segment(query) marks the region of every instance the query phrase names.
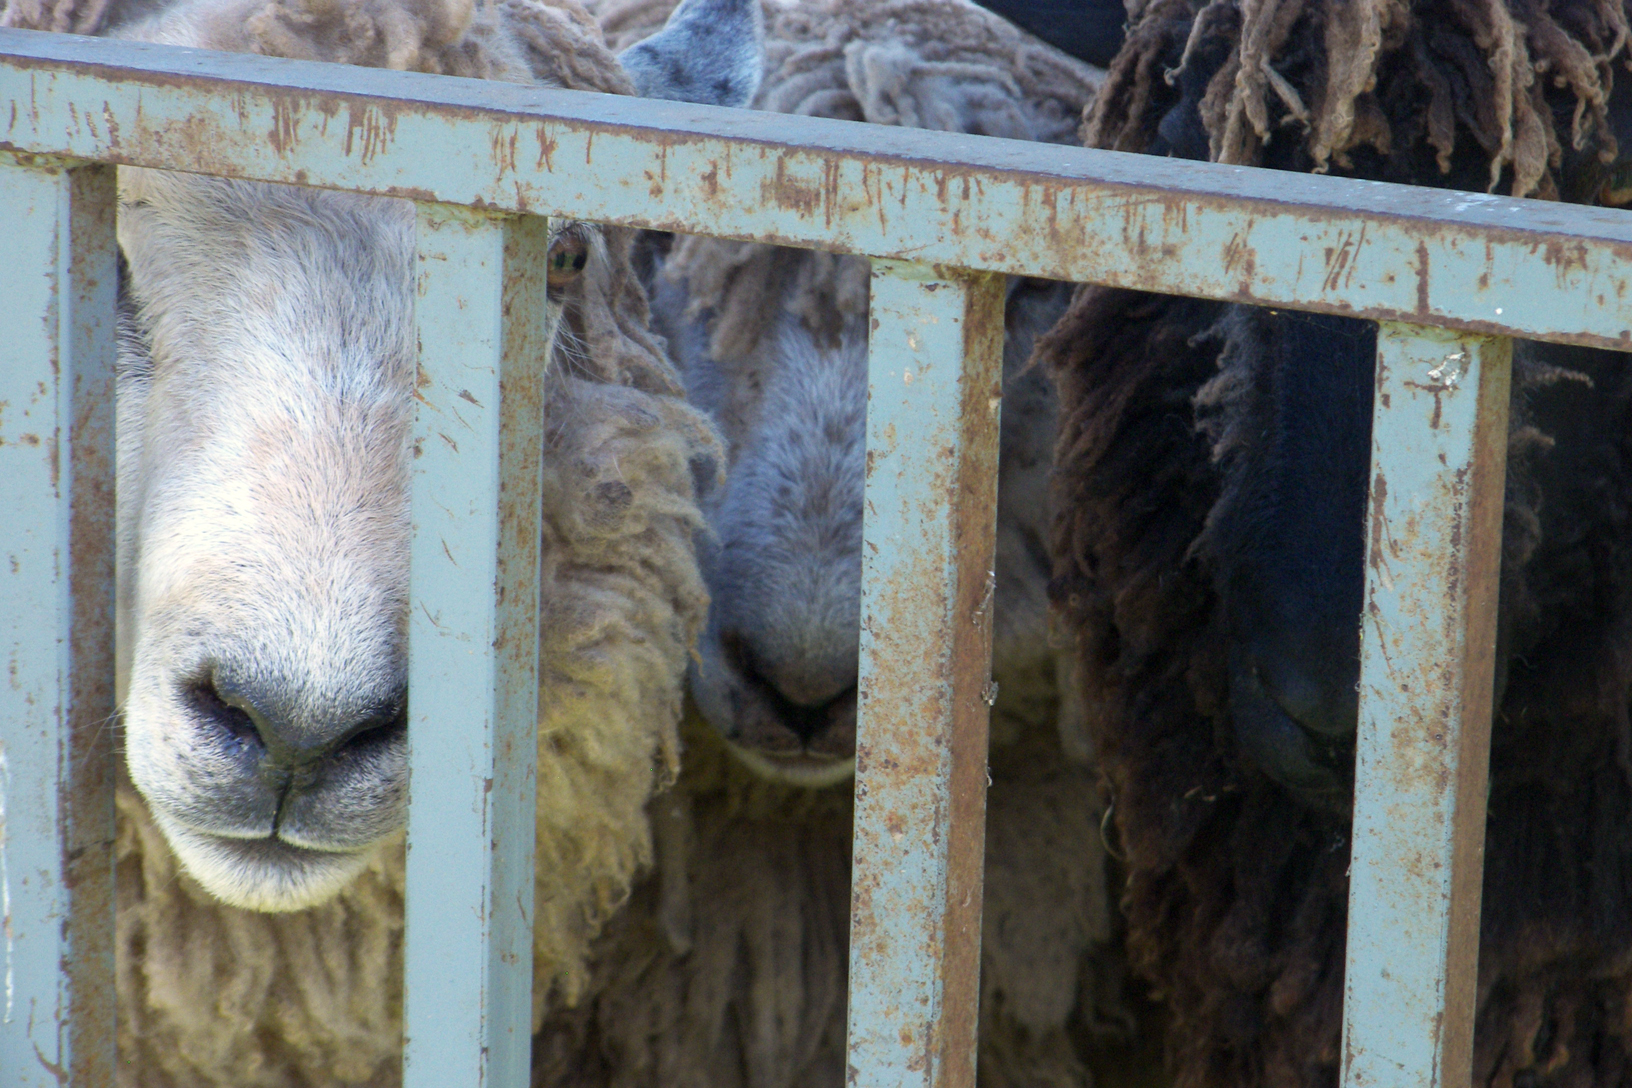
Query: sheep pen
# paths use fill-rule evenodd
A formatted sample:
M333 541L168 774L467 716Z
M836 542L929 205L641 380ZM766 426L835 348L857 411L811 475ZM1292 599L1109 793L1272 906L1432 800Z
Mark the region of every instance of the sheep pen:
M1168 1059L1180 1088L1332 1086L1338 1078L1365 502L1376 329L1367 322L1085 287L1038 351L1061 391L1052 593L1077 644L1082 691L1130 873L1123 900L1132 961L1169 1005ZM1589 349L1516 342L1472 1081L1503 1088L1625 1083L1632 1023L1632 772L1628 766L1632 596L1629 380L1622 356ZM1131 6L1130 32L1084 125L1089 146L1442 187L1621 205L1629 199L1628 139L1627 10L1616 0L1493 3L1147 0Z
M409 429L414 407L414 205L402 200L125 168L120 170L121 338L118 365L119 686L124 730L117 838L118 1083L131 1088L377 1086L401 1083ZM589 943L652 854L646 802L676 774L684 667L707 604L691 538L703 523L695 502L720 458L714 428L684 402L676 374L648 327L647 302L630 260L632 232L556 222L550 228L555 271L545 317L559 332L546 395L534 936L535 1019L584 990ZM137 40L628 94L674 90L612 56L592 19L571 0L501 0L488 4L340 0L187 0L164 7L14 3L4 22L43 29L108 30ZM734 78L722 93L751 93L758 74L757 11L737 0L691 0L688 17L710 20L710 49L689 51L672 72L718 61ZM664 35L643 57L667 60L675 39Z
M657 862L597 943L590 997L576 1008L553 1011L533 1049L540 1085L835 1086L844 1083L852 806L869 264L865 259L690 236L649 238L654 326L667 337L693 400L721 425L728 447L726 485L705 503L711 532L701 545L713 604L690 677L693 704L677 787L653 802ZM1025 367L1032 340L1064 310L1066 285L1016 280L1010 286L1005 356L992 730L979 1055L981 1085L1085 1085L1096 1070L1134 1051L1136 1015L1123 985L1105 858L1097 850L1100 809L1076 709L1060 703L1046 616L1045 489L1055 401L1046 379ZM1070 141L1099 74L960 0L765 4L767 66L758 109L1032 140ZM613 43L633 43L662 23L669 2L607 2L594 8Z

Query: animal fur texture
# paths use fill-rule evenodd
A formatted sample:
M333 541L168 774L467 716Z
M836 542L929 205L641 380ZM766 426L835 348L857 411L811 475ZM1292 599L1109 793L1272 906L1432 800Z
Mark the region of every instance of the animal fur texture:
M1223 162L1340 173L1420 184L1451 173L1464 161L1483 172L1479 188L1505 188L1513 194L1586 199L1588 195L1560 190L1558 172L1568 158L1589 144L1612 160L1617 151L1607 112L1616 58L1623 56L1632 28L1621 0L1466 3L1449 0L1133 0L1129 5L1129 35L1085 124L1089 146L1175 154ZM1191 116L1163 118L1181 97L1197 104ZM1547 98L1552 90L1564 92L1556 111Z
M850 786L804 789L763 781L730 756L708 725L692 719L679 783L652 803L658 862L595 944L594 978L579 1006L552 1010L534 1044L534 1084L558 1086L651 1086L835 1088L843 1084L852 811ZM1088 1082L1078 1047L1087 1032L1100 1042L1120 1040L1131 1028L1111 919L1103 855L1083 844L1099 841L1089 770L1061 759L1054 739L1035 729L1022 740L993 748L987 831L987 871L982 968L981 1085L1070 1086Z
M852 803L849 781L812 789L765 779L728 752L718 725L692 718L676 789L653 801L657 862L597 944L587 1001L552 1012L534 1046L536 1083L561 1086L752 1086L758 1088L835 1088L843 1082ZM1031 340L1063 307L1063 285L1017 282L1010 297L997 600L998 643L987 835L979 1073L982 1085L1082 1085L1090 1079L1083 1056L1131 1031L1098 823L1097 785L1071 711L1059 704L1045 610L1046 567L1038 564L1054 400L1046 380L1024 368ZM693 394L725 431L730 465L726 487L711 500L712 549L741 548L755 572L709 576L717 607L783 612L828 608L859 571L860 474L832 479L863 442L868 264L860 259L687 236L659 255L653 308ZM1070 140L1096 74L966 3L918 0L765 6L768 68L756 104L761 109L1033 139ZM749 534L721 510L757 481L785 488L790 533L811 547ZM667 3L603 4L596 10L614 43L628 45L663 23ZM834 668L855 668L855 617L811 623L832 632ZM779 555L798 556L800 571L770 570ZM713 635L705 635L697 669L713 659ZM801 666L817 655L806 641Z
M646 802L676 774L683 668L707 603L691 540L702 525L694 488L710 486L719 451L713 427L683 402L675 373L648 325L647 300L630 264L630 231L588 231L587 265L566 296L546 410L534 967L535 1022L550 1004L570 1004L585 990L589 944L652 854ZM129 268L120 363L122 675L142 669L130 661L131 600L148 591L145 552L190 545L135 519L147 498L147 462L254 415L264 343L282 344L291 358L340 342L362 357L350 395L381 420L369 434L400 437L411 405L413 206L401 201L124 169L119 237ZM118 793L119 1084L128 1088L293 1088L400 1083L403 863L401 835L361 857L361 871L331 900L309 909L268 915L223 906L180 865L143 798L126 779ZM503 0L479 6L368 0L201 0L158 11L33 5L21 0L5 12L7 24L96 30L107 24L142 40L624 93L632 87L586 13L569 0ZM328 465L321 449L298 464L315 408L267 435L272 475L229 494L254 496L330 476L382 486L400 478L404 450L362 447ZM361 538L356 580L368 583L368 555L401 534L406 521L385 502L383 519ZM284 305L310 277L335 276L309 311ZM253 290L253 267L282 268L277 289ZM241 367L231 381L207 364L214 350ZM220 491L194 488L180 494L211 502Z
M1269 390L1252 364L1271 315L1215 303L1086 287L1037 353L1059 384L1062 422L1056 457L1053 596L1077 645L1082 690L1129 872L1123 903L1132 960L1169 1006L1168 1058L1179 1088L1320 1088L1338 1077L1349 846L1347 814L1303 804L1244 758L1230 724L1226 623L1213 573L1221 558L1210 529L1263 430ZM1550 349L1516 345L1502 593L1505 688L1493 725L1473 1083L1504 1088L1625 1084L1629 1066L1632 926L1626 885L1632 835L1632 776L1627 775L1629 655L1628 386L1620 356L1573 349L1562 369ZM1591 200L1617 153L1609 97L1626 55L1625 11L1596 4L1168 4L1142 5L1085 131L1099 145L1480 190L1491 185Z

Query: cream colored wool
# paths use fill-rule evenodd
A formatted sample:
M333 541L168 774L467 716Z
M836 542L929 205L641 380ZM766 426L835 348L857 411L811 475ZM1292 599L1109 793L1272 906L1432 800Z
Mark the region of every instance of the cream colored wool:
M652 853L645 803L677 773L681 686L687 655L707 606L691 542L702 523L693 500L693 475L707 479L721 459L712 427L680 399L673 368L649 331L645 296L629 264L630 231L608 230L596 235L589 266L570 291L546 419L534 984L536 1026L548 1004L571 1003L585 988L587 948ZM319 1088L400 1083L403 862L400 838L331 902L287 915L253 913L222 906L181 870L139 796L126 781L119 794L118 893L119 1080L121 1088ZM590 17L570 0L508 0L441 10L425 0L247 0L230 5L181 4L127 30L132 37L252 52L627 93L631 88ZM120 18L105 2L43 8L21 0L4 14L8 24L96 29ZM126 170L120 179L125 195L176 190L159 176Z
M534 1084L563 1088L839 1088L843 1085L852 808L849 786L810 790L765 783L728 755L710 727L694 718L688 721L685 766L676 789L652 801L659 861L597 943L593 981L582 1004L552 1011L534 1045ZM1085 1083L1072 1043L1072 1015L1080 1000L1105 1028L1126 1029L1118 994L1079 996L1079 965L1098 971L1110 928L1109 901L1092 804L1094 772L1062 758L1049 728L1004 738L994 747L987 831L987 872L982 971L981 1085L1062 1088Z

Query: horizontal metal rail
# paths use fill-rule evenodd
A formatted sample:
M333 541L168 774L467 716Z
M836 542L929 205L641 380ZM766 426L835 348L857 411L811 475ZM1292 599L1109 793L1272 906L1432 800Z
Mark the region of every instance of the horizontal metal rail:
M454 425L468 438L416 471L407 1031L409 1085L520 1083L525 1074L526 948L530 745L523 744L533 663L502 632L526 627L528 518L498 518L498 486L535 473L536 420L504 391L537 332L510 301L529 289L544 214L882 256L874 269L852 938L851 1084L972 1086L980 893L983 756L1001 296L990 273L1027 274L1389 321L1380 338L1345 1020L1345 1085L1460 1086L1468 1080L1505 424L1508 336L1631 349L1632 217L1613 211L465 80L0 30L0 199L51 211L14 234L0 332L0 366L43 383L24 424L0 414L0 478L29 518L0 518L0 551L15 560L0 592L7 658L41 692L0 704L0 904L5 908L6 1012L0 1019L0 1069L29 1071L20 1083L96 1083L106 1061L107 946L95 942L111 892L111 868L82 842L97 817L66 791L99 778L85 724L101 704L71 684L104 656L107 524L75 513L108 482L102 436L70 383L106 373L113 304L103 279L112 236L104 163L369 192L420 201L420 257L438 262L416 306L424 387L417 436ZM469 887L425 889L445 853ZM441 585L440 543L463 557L459 584ZM72 473L40 478L41 436ZM423 808L469 806L463 832ZM471 412L435 391L487 389ZM475 962L439 965L431 940ZM56 814L22 821L15 797ZM507 609L468 600L505 587ZM1429 661L1433 672L1393 672L1389 663Z
M1632 221L1618 211L1053 146L394 72L1 30L0 148L124 164L388 194L414 199L818 248L929 263L1632 350Z

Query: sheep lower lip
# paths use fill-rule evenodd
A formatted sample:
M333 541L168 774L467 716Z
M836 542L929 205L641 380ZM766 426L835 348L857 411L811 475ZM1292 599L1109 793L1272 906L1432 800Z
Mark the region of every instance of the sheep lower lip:
M218 835L207 832L192 832L196 836L209 842L215 849L234 852L245 861L269 864L282 864L294 860L320 860L355 853L357 847L339 847L325 848L296 844L275 835L252 838L240 838Z
M169 816L155 807L154 813L169 835L183 839L197 848L232 856L237 862L281 867L309 862L318 863L354 855L372 845L355 843L328 845L293 841L275 832L224 833L195 827Z
M844 758L808 752L795 753L773 752L732 742L730 746L740 760L751 768L771 778L802 787L817 788L836 784L850 778L854 772L854 758Z

